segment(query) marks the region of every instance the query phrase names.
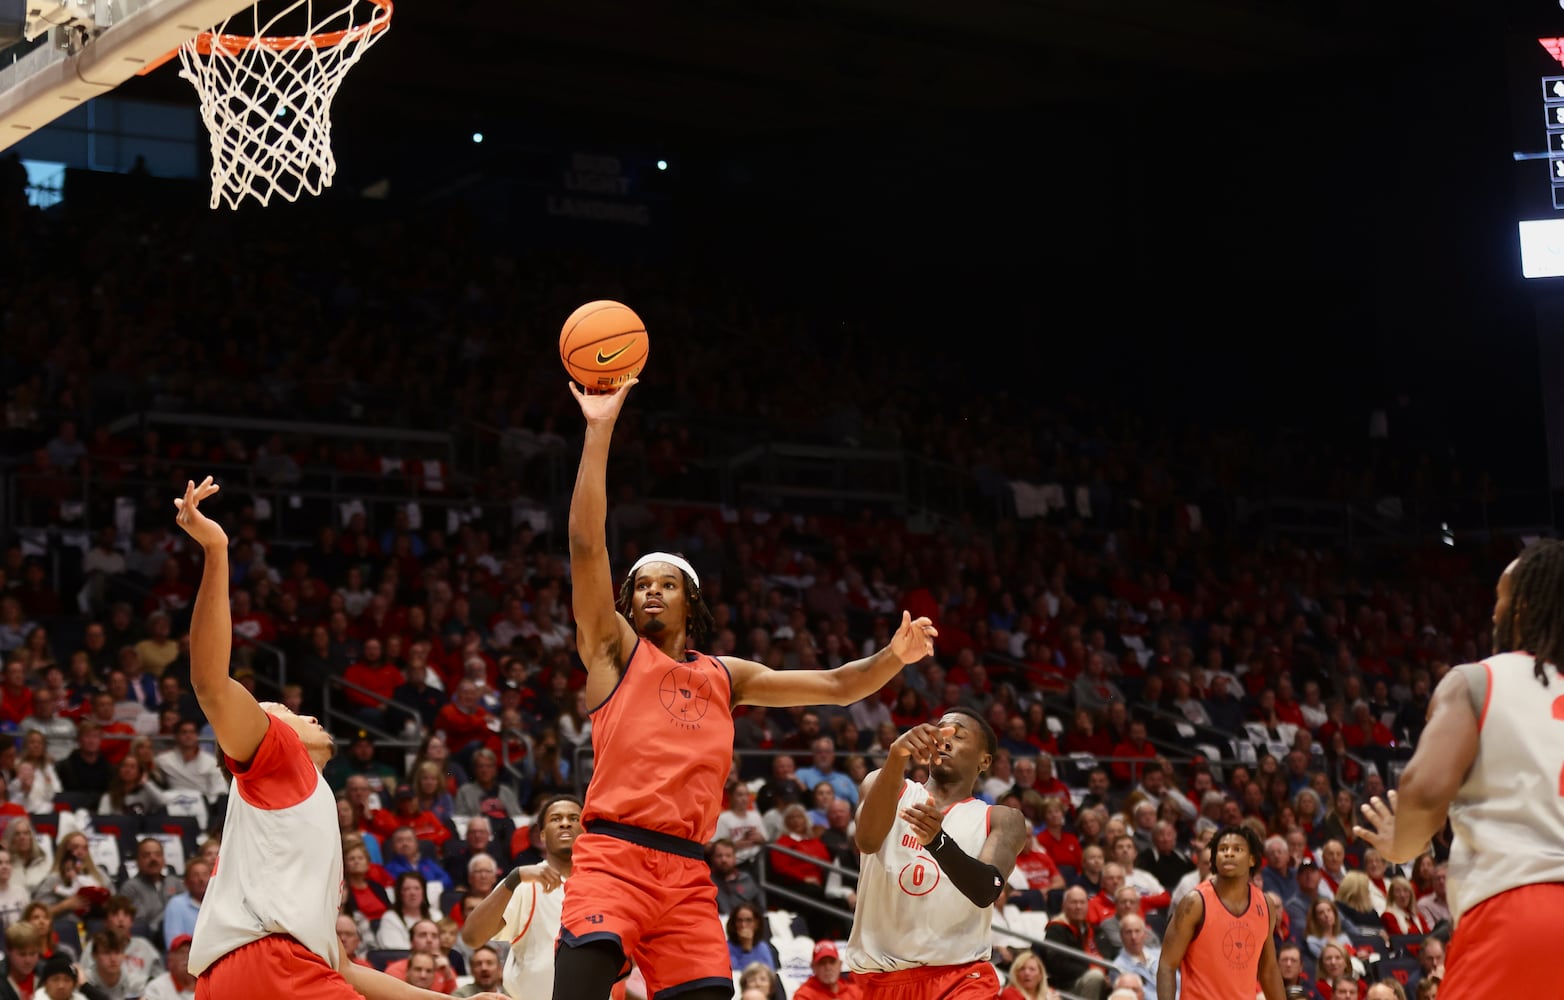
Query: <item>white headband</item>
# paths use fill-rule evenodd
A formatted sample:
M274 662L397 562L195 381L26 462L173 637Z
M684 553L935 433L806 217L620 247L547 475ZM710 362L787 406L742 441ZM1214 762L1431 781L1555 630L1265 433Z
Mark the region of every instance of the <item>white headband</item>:
M653 552L642 556L635 562L630 571L630 576L632 580L640 568L649 563L660 562L673 565L678 568L689 577L697 589L701 585L698 575L692 566L683 558L675 554L664 552Z

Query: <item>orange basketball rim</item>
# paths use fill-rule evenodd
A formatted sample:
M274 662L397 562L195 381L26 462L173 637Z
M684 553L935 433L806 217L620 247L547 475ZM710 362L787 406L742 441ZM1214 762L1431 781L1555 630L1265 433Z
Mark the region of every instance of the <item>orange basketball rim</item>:
M344 29L315 34L274 36L203 32L194 39L194 47L203 57L218 54L237 56L245 51L257 48L265 48L275 52L297 51L307 48L323 49L332 48L357 39L380 33L389 27L394 7L393 0L362 0L378 9L368 20ZM176 48L141 69L137 75L147 75L173 59L179 53Z

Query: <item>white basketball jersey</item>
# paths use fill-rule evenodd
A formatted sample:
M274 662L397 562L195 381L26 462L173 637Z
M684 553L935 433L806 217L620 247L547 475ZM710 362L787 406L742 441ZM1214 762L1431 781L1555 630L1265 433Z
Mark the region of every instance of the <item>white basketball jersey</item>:
M1555 666L1546 664L1547 688L1534 674L1534 658L1521 652L1497 655L1479 664L1458 666L1479 691L1486 673L1486 704L1480 709L1478 753L1450 808L1449 815L1455 836L1447 874L1447 902L1454 918L1484 900L1523 885L1564 881L1564 682Z
M889 972L925 966L961 965L990 958L992 907L979 908L960 892L920 842L909 823L899 817L901 810L928 798L925 787L905 779L896 818L877 853L862 857L854 922L848 943L846 965L852 972ZM943 819L942 831L970 856L976 858L989 834L989 805L971 797L950 807Z
M511 943L503 969L502 985L506 996L536 1000L551 1000L554 981L555 942L560 928L565 885L543 892L536 883L521 883L517 888L505 910L504 923L499 936Z
M230 794L219 857L196 921L189 960L190 973L199 975L228 952L270 935L290 935L335 969L340 947L335 931L336 916L342 900L342 852L335 800L329 787L314 766L296 732L274 718L248 767L229 761L235 775Z

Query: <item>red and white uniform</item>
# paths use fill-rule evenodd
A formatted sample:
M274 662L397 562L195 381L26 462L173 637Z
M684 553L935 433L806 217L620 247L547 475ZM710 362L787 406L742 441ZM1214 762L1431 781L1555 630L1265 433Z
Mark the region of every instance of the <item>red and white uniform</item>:
M1556 995L1557 977L1549 963L1537 961L1535 928L1564 910L1564 681L1555 665L1545 665L1547 687L1535 675L1535 659L1527 653L1508 653L1456 667L1467 678L1478 715L1478 753L1448 810L1454 833L1447 880L1447 900L1456 927L1447 955L1442 993L1465 1000L1510 1000L1515 997Z
M527 882L518 886L504 912L504 924L497 936L510 944L503 971L502 984L505 995L512 997L525 997L531 1000L550 1000L553 992L555 943L560 926L565 890L564 884L545 892L535 883Z
M1486 699L1480 710L1478 752L1448 811L1455 836L1449 858L1447 898L1454 921L1482 901L1522 885L1564 882L1564 685L1555 666L1547 665L1547 688L1534 675L1534 658L1522 652L1497 655L1479 664L1458 666L1477 692L1486 688Z
M334 925L342 899L342 856L335 799L295 730L273 718L252 760L247 765L228 758L228 766L235 776L227 809L221 851L196 922L189 961L190 972L198 977L230 952L272 936L289 936L334 970L340 954ZM290 992L287 986L278 981L270 986L254 983L254 994Z
M876 854L863 856L854 922L847 947L846 966L856 973L888 973L928 966L958 966L986 960L990 957L992 908L979 908L961 893L919 841L913 827L900 817L901 810L928 799L927 789L911 780L904 780L896 818ZM989 805L970 797L948 808L941 828L967 855L976 858L989 834Z

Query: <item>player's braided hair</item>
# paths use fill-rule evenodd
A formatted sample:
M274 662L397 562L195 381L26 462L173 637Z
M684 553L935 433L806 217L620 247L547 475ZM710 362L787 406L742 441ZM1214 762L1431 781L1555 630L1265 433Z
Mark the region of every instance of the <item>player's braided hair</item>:
M699 650L704 650L709 639L715 636L716 626L714 615L705 601L700 589L687 573L680 570L680 576L687 599L688 609L686 625L686 637L690 647ZM634 628L632 605L635 580L635 573L628 573L623 582L618 596L617 609Z
M1519 557L1512 571L1513 593L1508 616L1495 624L1495 651L1525 650L1535 658L1535 674L1544 686L1548 685L1545 664L1551 663L1564 670L1564 540L1542 540L1527 548Z

